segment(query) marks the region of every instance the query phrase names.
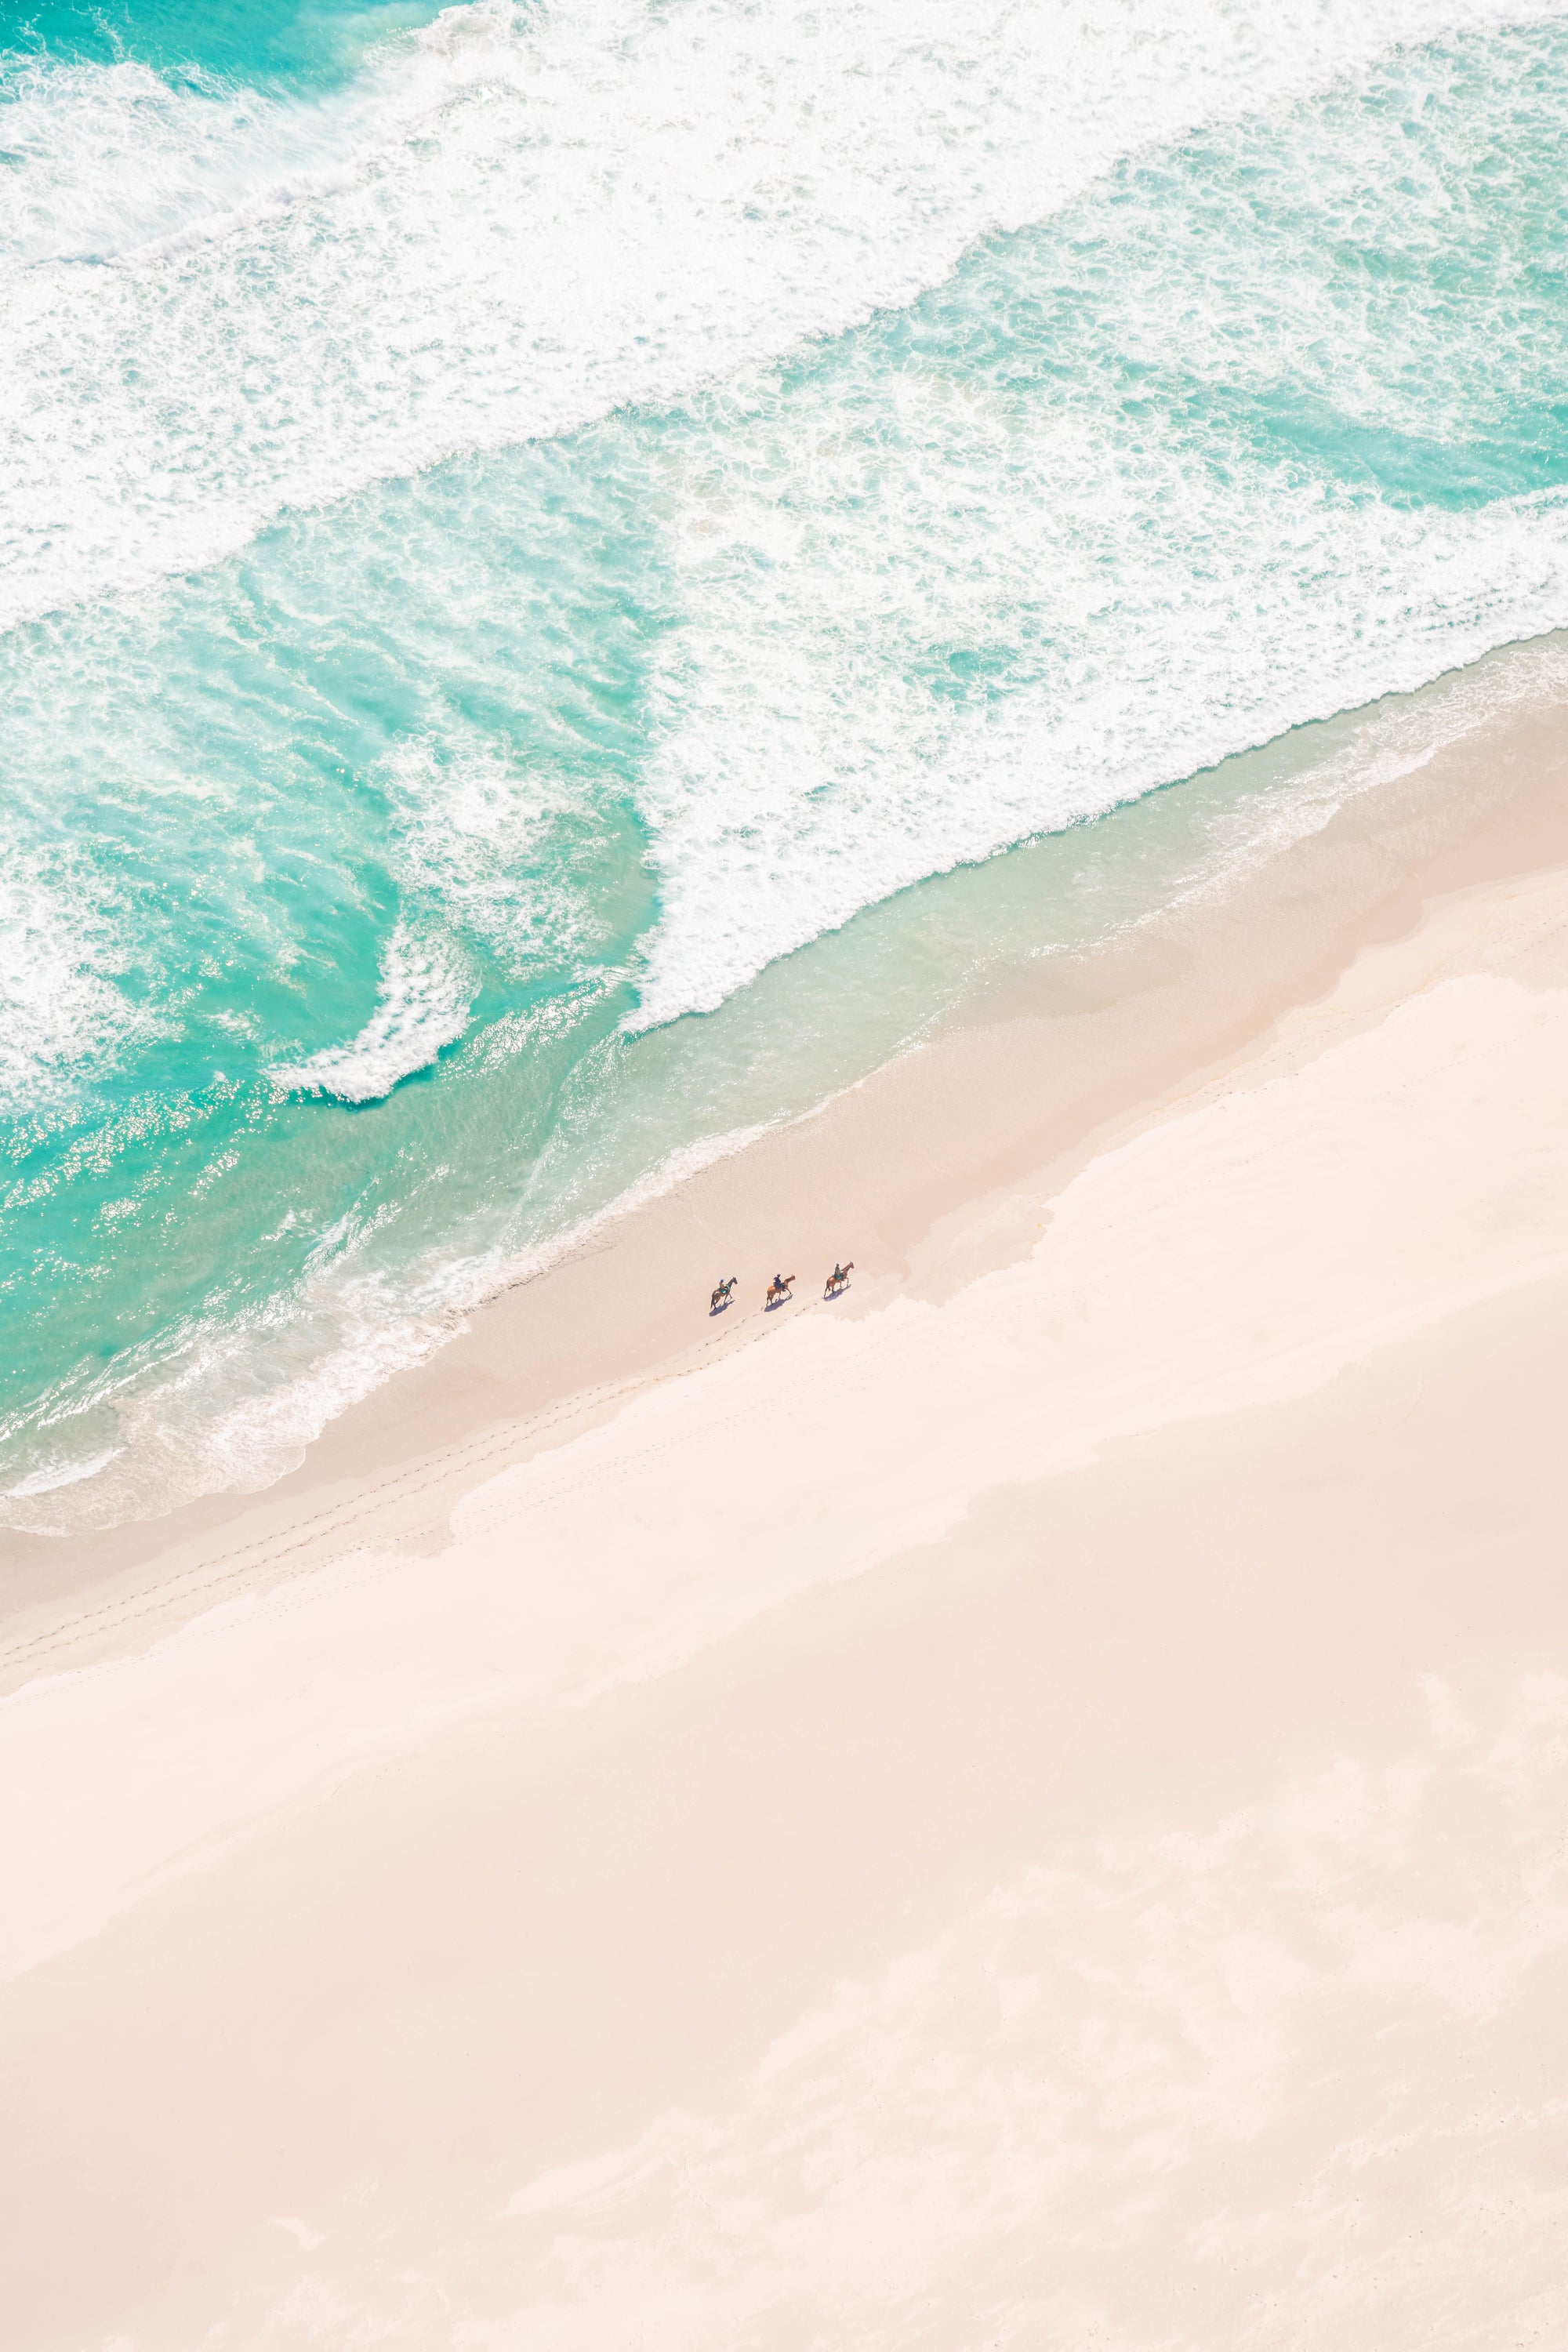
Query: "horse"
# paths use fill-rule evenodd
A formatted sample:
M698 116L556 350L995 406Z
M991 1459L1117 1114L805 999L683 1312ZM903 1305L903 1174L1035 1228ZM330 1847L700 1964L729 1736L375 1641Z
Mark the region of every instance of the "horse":
M854 1270L854 1262L850 1261L840 1266L837 1262L833 1272L826 1278L824 1297L835 1297L847 1282L848 1275Z
M764 1310L771 1310L776 1304L788 1299L790 1293L790 1286L796 1278L793 1274L786 1277L776 1277L769 1284L764 1301Z
M710 1315L715 1314L728 1306L731 1296L737 1286L738 1277L731 1276L721 1282L712 1291L710 1298Z

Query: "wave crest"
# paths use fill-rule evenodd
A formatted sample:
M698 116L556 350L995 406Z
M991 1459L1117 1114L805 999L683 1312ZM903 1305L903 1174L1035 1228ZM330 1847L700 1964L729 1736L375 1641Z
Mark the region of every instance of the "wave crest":
M0 383L0 625L221 560L288 507L312 508L445 458L569 431L626 404L673 405L702 383L844 329L943 279L976 237L1050 215L1130 153L1319 89L1395 45L1512 19L1504 0L1066 0L1048 11L987 0L956 14L943 0L860 0L825 17L813 0L781 0L764 14L710 0L653 12L631 0L568 0L543 12L479 0L375 53L345 91L301 101L226 87L169 89L144 68L27 65L6 80L8 169L0 173L0 286L8 362Z
M383 957L378 1000L372 1017L356 1036L344 1045L324 1048L296 1064L273 1066L268 1074L277 1087L288 1092L321 1094L344 1102L365 1103L384 1097L404 1078L432 1064L444 1047L455 1042L466 1030L474 992L473 979L457 952L447 942L421 940L401 921L392 935Z

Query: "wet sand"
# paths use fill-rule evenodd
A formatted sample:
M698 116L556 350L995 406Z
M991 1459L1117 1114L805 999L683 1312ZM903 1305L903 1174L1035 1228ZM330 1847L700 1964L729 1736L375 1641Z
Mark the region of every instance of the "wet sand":
M7 2273L0 2292L18 2344L784 2347L1548 2344L1565 2326L1568 1637L1562 1424L1568 1391L1568 824L1560 715L1541 712L1348 809L1231 892L1077 971L1026 973L966 1024L623 1223L334 1429L280 1487L79 1545L16 1547L0 1717ZM798 1306L706 1318L712 1279L784 1255L802 1275ZM841 1299L811 1297L836 1255L858 1263Z

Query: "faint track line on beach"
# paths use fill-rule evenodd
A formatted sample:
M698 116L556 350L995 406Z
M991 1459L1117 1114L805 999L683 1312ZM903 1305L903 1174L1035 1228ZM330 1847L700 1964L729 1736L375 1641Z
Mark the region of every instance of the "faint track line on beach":
M742 1327L697 1341L667 1367L608 1387L579 1392L570 1399L381 1479L308 1518L235 1547L121 1601L110 1601L26 1640L0 1644L0 1676L20 1675L6 1696L47 1671L49 1660L102 1634L135 1625L190 1601L216 1601L256 1570L268 1570L373 1517L376 1512L429 1491L490 1460L500 1469L523 1466L500 1458L562 1424L627 1401L644 1391L706 1368L707 1360L772 1337L799 1322L799 1315L778 1321L758 1309ZM311 1564L324 1569L343 1560L371 1538L360 1533ZM810 1297L798 1303L806 1311L828 1302Z

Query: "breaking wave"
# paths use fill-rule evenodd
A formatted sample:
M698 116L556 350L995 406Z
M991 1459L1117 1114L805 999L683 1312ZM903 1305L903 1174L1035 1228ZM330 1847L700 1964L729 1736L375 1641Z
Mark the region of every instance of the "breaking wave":
M9 1153L0 1243L0 1518L58 1532L277 1475L327 1415L440 1342L479 1296L717 1136L764 1126L918 1028L916 981L883 981L895 1014L853 1000L855 919L910 887L1568 620L1567 20L1472 0L1152 0L740 5L733 0L475 0L312 75L241 69L247 12L236 11L222 60L180 67L129 37L113 58L0 48L0 1087ZM849 926L841 964L782 961ZM1037 912L1046 945L1074 924L1061 905Z

